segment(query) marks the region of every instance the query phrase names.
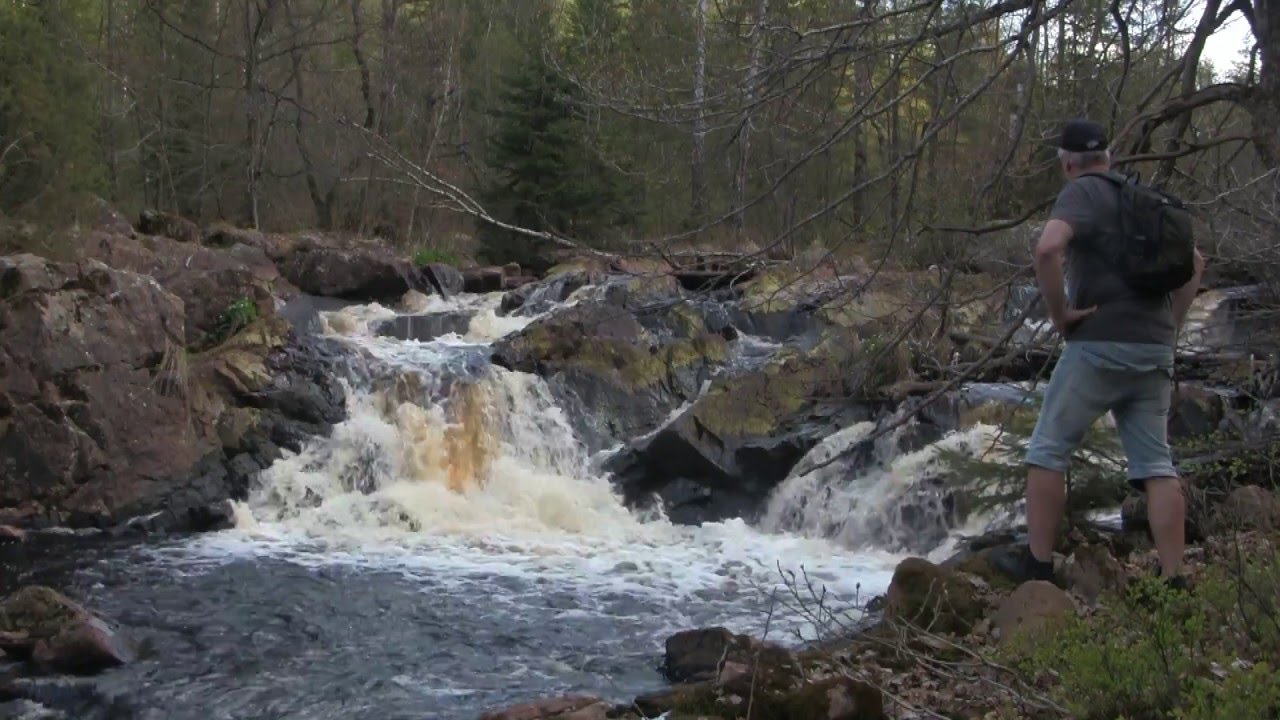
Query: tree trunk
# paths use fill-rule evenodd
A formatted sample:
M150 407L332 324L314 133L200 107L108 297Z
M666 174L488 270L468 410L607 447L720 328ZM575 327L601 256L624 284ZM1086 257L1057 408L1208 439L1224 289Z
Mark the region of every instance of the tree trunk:
M246 217L251 227L256 229L260 226L257 178L259 143L259 119L257 85L257 67L258 59L257 36L261 23L260 13L255 15L256 2L245 0L244 5L245 57L244 62L244 83L246 118L246 142L248 150L248 159L246 165Z
M733 222L736 232L740 235L744 227L746 194L755 108L758 97L756 87L760 77L764 44L764 31L769 9L769 0L759 0L755 17L750 58L746 79L745 110L742 127L739 133L738 160L734 182L734 215Z
M1280 166L1280 123L1275 122L1280 115L1280 0L1254 0L1254 32L1260 52L1260 64L1258 80L1249 108L1253 119L1253 139L1264 165L1273 168Z
M706 8L707 0L696 0L695 13L695 63L694 96L695 114L691 158L691 213L695 222L702 219L705 209L705 147L706 125L705 108L707 73L706 20Z

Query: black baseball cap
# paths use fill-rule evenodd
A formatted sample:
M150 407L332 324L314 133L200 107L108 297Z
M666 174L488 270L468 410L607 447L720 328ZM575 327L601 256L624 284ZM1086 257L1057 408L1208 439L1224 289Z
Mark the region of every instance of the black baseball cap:
M1067 122L1063 129L1058 145L1062 149L1071 152L1091 152L1107 150L1108 144L1105 127L1095 122L1083 119L1074 119Z

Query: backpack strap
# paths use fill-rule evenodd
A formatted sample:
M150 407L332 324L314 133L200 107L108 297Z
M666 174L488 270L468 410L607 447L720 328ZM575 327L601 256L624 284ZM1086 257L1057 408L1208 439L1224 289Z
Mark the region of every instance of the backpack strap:
M1132 178L1115 171L1095 171L1083 173L1078 177L1096 177L1104 179L1120 187L1129 184L1134 184L1137 182L1136 178Z

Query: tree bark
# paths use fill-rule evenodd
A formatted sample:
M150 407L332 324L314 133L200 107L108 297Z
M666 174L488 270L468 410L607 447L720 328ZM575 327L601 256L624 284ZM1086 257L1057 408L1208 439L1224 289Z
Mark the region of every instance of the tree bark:
M745 224L745 206L755 107L758 97L756 86L761 76L764 45L764 32L769 10L769 0L759 0L754 20L751 52L745 84L746 88L745 101L746 108L741 129L739 133L738 159L734 183L734 216L733 221L736 232L741 234Z
M695 221L700 220L705 213L705 149L706 123L705 108L707 73L706 20L706 8L707 0L696 0L695 11L695 63L694 96L695 113L691 157L691 213Z

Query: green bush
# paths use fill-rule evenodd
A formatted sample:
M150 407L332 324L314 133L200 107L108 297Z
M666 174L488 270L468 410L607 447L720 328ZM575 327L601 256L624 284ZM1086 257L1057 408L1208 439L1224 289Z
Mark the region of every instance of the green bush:
M457 265L457 258L454 254L437 248L429 247L423 247L416 250L412 259L414 266L421 267L435 263L441 263L451 265Z
M213 335L213 344L218 344L229 338L255 321L259 315L258 309L254 301L244 296L230 303L227 307L219 316L216 330Z
M1242 563L1234 568L1216 566L1206 570L1193 593L1174 593L1154 577L1137 580L1127 593L1088 618L1075 618L1040 635L1020 638L1005 650L1007 662L1036 682L1052 687L1051 694L1074 715L1086 720L1242 720L1280 717L1280 675L1273 671L1280 659L1280 628L1276 594L1280 587L1280 561L1274 557Z

